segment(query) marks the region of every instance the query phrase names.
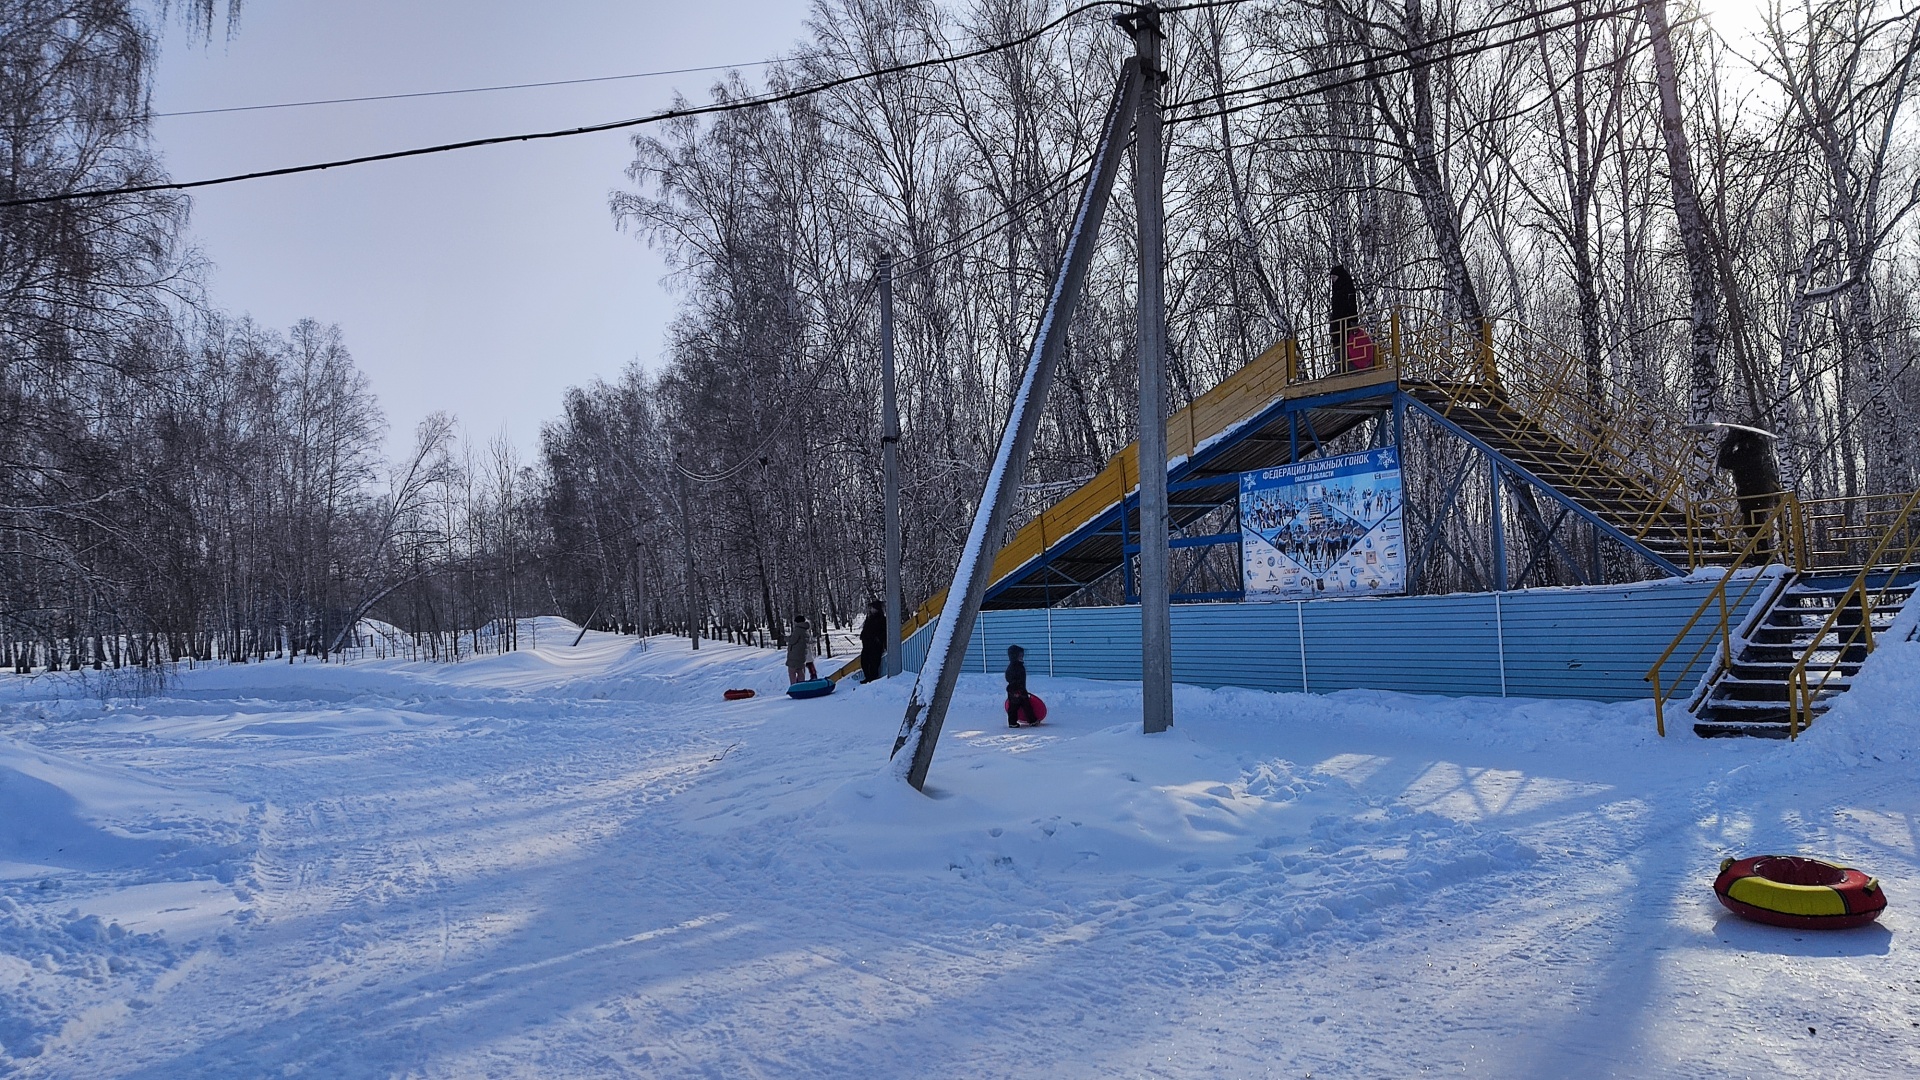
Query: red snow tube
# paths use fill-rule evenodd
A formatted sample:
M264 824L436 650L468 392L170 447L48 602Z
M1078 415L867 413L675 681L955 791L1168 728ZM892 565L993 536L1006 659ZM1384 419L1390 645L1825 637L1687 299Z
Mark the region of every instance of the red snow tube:
M1028 697L1032 705L1035 723L1042 722L1047 718L1047 707L1045 703L1038 695L1029 693ZM1003 704L1004 710L1011 716L1013 705L1009 698Z
M727 700L741 700L754 697L756 692L752 689L746 689L728 689L723 692L723 697Z
M1722 905L1744 918L1773 925L1798 929L1841 929L1862 926L1876 919L1887 903L1878 881L1859 870L1801 856L1767 855L1724 860L1713 888Z

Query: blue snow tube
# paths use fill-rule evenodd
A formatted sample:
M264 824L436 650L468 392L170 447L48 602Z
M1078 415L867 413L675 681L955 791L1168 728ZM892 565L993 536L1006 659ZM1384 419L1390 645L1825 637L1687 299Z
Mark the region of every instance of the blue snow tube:
M823 678L791 684L786 691L790 697L797 699L807 699L825 696L832 693L835 688L835 683L830 679Z

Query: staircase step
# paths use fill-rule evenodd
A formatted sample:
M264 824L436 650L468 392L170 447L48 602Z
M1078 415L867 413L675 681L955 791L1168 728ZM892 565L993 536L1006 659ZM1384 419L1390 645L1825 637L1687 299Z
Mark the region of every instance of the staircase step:
M1791 736L1790 720L1783 718L1775 722L1700 720L1693 725L1696 736L1704 738L1750 737L1785 739Z
M1832 619L1832 630L1851 631L1861 627L1862 620L1857 613L1843 612L1840 618L1834 618L1832 610L1820 611L1811 609L1793 608L1789 609L1777 609L1768 613L1761 625L1768 629L1781 629L1814 631L1825 625ZM1882 623L1891 625L1891 619L1874 618L1875 629L1880 629Z
M1749 641L1765 644L1792 644L1804 647L1813 643L1813 639L1820 629L1819 625L1796 627L1763 625L1753 629ZM1848 634L1860 628L1860 623L1830 629L1825 640L1830 647L1839 647ZM1876 637L1891 627L1891 620L1884 621L1877 619L1872 623L1872 631Z
M1789 699L1789 686L1785 679L1759 680L1729 677L1716 681L1706 703L1711 706L1728 705L1744 707L1751 703L1784 702ZM1850 685L1849 677L1835 673L1822 681L1810 672L1810 679L1820 687L1816 695L1844 692Z
M1798 665L1799 661L1794 658L1779 660L1752 660L1741 658L1732 663L1732 677L1753 681L1785 680ZM1836 678L1856 675L1862 664L1862 660L1844 660L1835 666Z
M1770 710L1783 710L1787 708L1784 702L1760 700L1728 699L1710 699L1702 704L1702 709L1707 711L1743 715L1747 715L1766 712ZM1822 700L1832 694L1824 693L1816 698L1815 709L1824 708L1826 703Z
M1735 666L1756 664L1765 665L1780 665L1790 669L1799 664L1804 655L1803 651L1785 647L1750 646L1739 653L1734 660ZM1847 656L1838 656L1838 650L1821 650L1809 664L1810 669L1836 663L1843 667L1850 665L1857 668L1867 655L1867 650L1862 646L1847 650Z
M1796 601L1812 607L1827 607L1831 610L1848 591L1843 588L1804 588L1800 586L1794 586L1779 597L1783 601ZM1870 588L1866 593L1866 598L1874 603L1874 607L1896 607L1912 599L1912 590L1908 588Z

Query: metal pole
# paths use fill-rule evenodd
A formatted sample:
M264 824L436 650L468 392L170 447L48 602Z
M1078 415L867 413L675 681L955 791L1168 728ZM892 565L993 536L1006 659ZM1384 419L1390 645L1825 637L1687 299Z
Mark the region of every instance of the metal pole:
M1499 462L1490 455L1487 459L1489 470L1490 508L1493 559L1494 591L1505 591L1508 586L1508 557L1504 524L1504 502Z
M892 296L893 258L889 254L880 260L881 346L883 389L883 431L882 435L885 567L884 580L884 615L886 622L886 650L882 671L885 677L897 676L902 670L901 636L902 632L901 533L897 448L900 437L896 390Z
M695 567L691 524L692 513L685 472L681 465L680 457L676 454L673 462L679 497L685 565L685 612L692 649L697 651L700 644L700 633L696 613Z
M649 635L650 627L649 603L647 593L647 570L644 548L636 546L636 604L638 611L636 622L636 634L644 642Z
M993 562L1004 537L1006 522L1025 470L1069 324L1087 274L1124 141L1124 133L1134 111L1139 81L1137 59L1124 60L1087 183L1081 194L1050 297L1035 336L1026 367L977 508L924 663L911 695L893 756L912 744L905 778L915 789L922 789L962 665L973 624L983 604Z
M1162 172L1161 58L1163 41L1159 10L1151 4L1137 9L1125 22L1134 39L1143 79L1135 116L1135 194L1138 229L1138 267L1136 332L1139 373L1138 456L1141 632L1142 636L1142 728L1145 733L1163 732L1173 724L1171 667L1167 473L1163 199Z

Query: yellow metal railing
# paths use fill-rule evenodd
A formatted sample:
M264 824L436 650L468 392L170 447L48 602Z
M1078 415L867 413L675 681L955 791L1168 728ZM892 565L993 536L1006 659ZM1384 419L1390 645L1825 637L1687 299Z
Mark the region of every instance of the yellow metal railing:
M1755 593L1762 583L1773 580L1759 573L1736 579L1738 571L1772 562L1776 540L1783 562L1795 568L1803 558L1799 535L1799 502L1788 492L1762 523L1760 530L1751 536L1673 641L1652 666L1645 677L1652 684L1658 733L1665 737L1664 708L1717 645L1717 661L1722 670L1731 664L1732 623L1735 615L1750 612ZM1698 624L1711 612L1717 612L1716 633L1703 638L1678 666L1669 683L1663 676L1664 667L1674 658ZM1738 580L1744 582L1737 596L1729 597L1729 588Z
M1872 552L1888 535L1898 532L1904 522L1912 520L1912 511L1906 506L1907 494L1899 493L1817 499L1803 501L1809 569L1850 569L1873 565Z
M1793 740L1812 719L1812 709L1823 690L1857 647L1869 655L1876 645L1872 625L1874 600L1885 593L1895 576L1911 568L1920 552L1920 518L1916 518L1916 507L1920 505L1920 490L1904 496L1865 497L1890 503L1899 498L1898 505L1875 506L1850 515L1848 503L1859 505L1863 500L1821 500L1821 513L1827 525L1824 555L1831 551L1841 557L1877 530L1878 541L1860 562L1860 570L1815 635L1788 678L1789 736ZM1860 620L1832 649L1833 656L1816 667L1815 654L1827 651L1824 641L1839 634L1836 627L1843 613L1856 612ZM1875 526L1873 521L1885 521L1884 527ZM1869 584L1878 576L1880 585Z
M1595 392L1583 379L1584 365L1573 353L1513 322L1478 338L1435 322L1409 331L1397 315L1390 338L1401 342L1403 374L1440 396L1442 413L1458 410L1500 414L1517 426L1527 425L1553 442L1536 453L1552 460L1555 482L1576 498L1586 495L1610 498L1607 517L1629 537L1644 542L1661 537L1683 542L1688 569L1725 563L1739 552L1742 540L1736 515L1724 512L1708 494L1718 483L1704 440L1686 431L1671 404L1651 399L1616 381Z

